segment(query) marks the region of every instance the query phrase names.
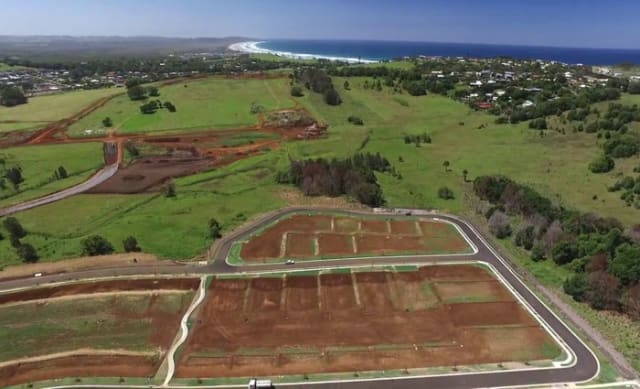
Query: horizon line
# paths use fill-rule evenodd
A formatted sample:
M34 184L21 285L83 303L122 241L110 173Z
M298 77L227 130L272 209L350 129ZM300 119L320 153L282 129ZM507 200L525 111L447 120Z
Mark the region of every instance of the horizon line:
M425 43L467 45L501 46L514 47L527 47L546 48L569 49L613 50L630 51L640 51L640 47L633 48L629 47L613 47L591 46L567 45L555 45L523 43L504 43L467 41L469 42L408 39L380 39L358 38L297 38L279 37L261 38L238 35L214 36L183 36L149 35L140 34L126 35L117 34L111 35L97 35L43 34L0 34L0 38L10 37L17 38L142 38L175 39L193 40L204 39L246 39L247 42L260 41L286 40L295 41L322 41L345 42L377 42L400 43Z

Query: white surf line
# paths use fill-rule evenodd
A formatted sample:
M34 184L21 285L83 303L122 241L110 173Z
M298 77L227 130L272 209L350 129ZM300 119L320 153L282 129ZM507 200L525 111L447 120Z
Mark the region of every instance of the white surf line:
M249 41L247 42L240 42L232 44L228 47L229 50L254 54L270 54L287 58L306 60L323 59L331 61L336 61L352 63L378 63L379 61L350 57L330 56L326 55L298 53L266 49L259 46L261 44L267 41Z
M174 359L176 350L183 344L187 337L189 329L188 330L187 321L193 312L204 299L206 292L206 282L208 278L207 276L202 276L197 297L193 301L191 305L187 310L182 318L180 325L181 334L179 339L173 344L167 353L166 359L168 364L166 376L162 386L166 388L173 377L175 370L175 361Z

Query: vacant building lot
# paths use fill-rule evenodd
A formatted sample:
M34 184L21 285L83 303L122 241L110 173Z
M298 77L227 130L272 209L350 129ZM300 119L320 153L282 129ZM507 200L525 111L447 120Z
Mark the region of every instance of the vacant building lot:
M8 294L0 294L0 336L3 340L0 352L0 387L22 383L65 377L148 377L154 375L179 326L179 322L198 285L198 279L177 279L173 280L123 280L43 288Z
M346 372L499 363L515 361L524 362L552 359L560 355L559 349L538 324L486 269L474 265L426 266L414 271L345 272L314 275L297 275L250 278L215 279L209 287L208 298L193 321L192 331L178 364L176 377L233 377Z
M294 215L280 221L249 238L242 246L240 257L248 262L267 262L285 258L310 259L332 258L365 255L416 254L462 254L471 252L471 248L455 227L448 223L429 220L413 219L394 220L381 218L321 215Z

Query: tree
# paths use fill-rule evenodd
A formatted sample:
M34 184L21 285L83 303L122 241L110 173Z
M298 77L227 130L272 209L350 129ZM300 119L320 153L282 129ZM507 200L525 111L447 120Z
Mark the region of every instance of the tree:
M515 238L515 242L517 246L520 246L527 250L531 250L533 247L535 239L534 229L534 225L528 225L520 228L517 232Z
M102 122L103 126L103 127L107 128L108 127L112 127L113 125L112 119L109 117L105 117Z
M535 243L531 251L531 255L530 256L532 260L536 262L541 261L546 259L546 254L543 246L539 243L536 244Z
M638 246L627 243L619 246L616 250L614 257L610 265L610 272L620 279L624 286L640 281L640 247Z
M588 286L586 275L582 273L579 273L565 280L563 284L563 288L565 292L569 295L575 300L579 302L584 301Z
M133 101L142 100L146 98L146 89L139 85L135 85L130 88L128 88L127 93L129 98Z
M213 218L209 220L209 225L210 237L215 240L215 239L219 239L222 235L221 234L221 226L219 222L214 218Z
M30 244L22 244L17 247L17 252L20 258L25 262L29 263L33 263L38 261L39 257L34 247Z
M602 309L617 310L619 306L619 289L620 281L614 276L606 272L596 272L590 274L587 278L588 287L584 297L589 303L592 308L600 310Z
M170 198L175 197L176 195L176 190L174 182L171 180L170 180L166 182L164 186L164 191L165 197Z
M640 283L638 283L626 290L623 294L621 299L621 303L624 311L629 315L636 320L640 320Z
M463 178L464 182L467 182L468 181L467 177L468 179L468 173L469 173L467 169L464 169L462 173L463 173Z
M290 92L291 96L296 97L300 97L304 96L304 94L302 89L300 86L294 85L293 87L292 85Z
M128 236L123 242L123 247L125 252L129 253L130 252L139 252L142 250L139 246L136 238L132 236Z
M18 105L27 103L27 99L24 95L22 89L15 87L5 87L0 90L0 104L8 107L12 107Z
M488 221L489 227L490 232L500 239L503 239L511 235L512 232L508 216L501 211L495 210L491 216Z
M59 166L57 170L57 174L60 179L64 179L68 177L68 173L64 167L63 166Z
M158 88L154 86L151 86L147 88L147 93L150 95L148 96L156 97L160 96Z
M26 230L22 226L18 220L14 217L7 217L3 222L4 227L9 233L13 237L20 239L26 236L27 234Z
M23 182L24 180L23 176L22 175L22 169L19 167L13 167L6 170L4 176L6 178L12 183L13 187L17 190L19 186L19 184Z
M448 172L449 170L450 164L451 163L447 160L443 162L443 167L445 168L445 172Z
M574 242L568 242L564 241L566 242L561 242L554 246L552 250L552 259L559 265L563 265L569 263L578 257L578 248Z
M89 256L94 256L110 254L114 252L114 249L112 245L108 240L103 237L99 235L92 235L82 241L83 254Z
M630 82L627 89L627 92L631 94L640 94L640 82L636 81L637 82Z
M451 189L445 186L439 188L437 194L438 192L438 197L445 200L450 200L455 198L454 193Z
M335 106L340 105L342 101L340 96L336 90L332 88L326 91L324 96L325 102L329 105Z
M602 155L589 164L589 170L594 173L605 173L611 171L615 167L615 163L613 159L606 155Z
M174 104L168 101L165 101L163 105L165 109L172 113L176 112L176 108Z

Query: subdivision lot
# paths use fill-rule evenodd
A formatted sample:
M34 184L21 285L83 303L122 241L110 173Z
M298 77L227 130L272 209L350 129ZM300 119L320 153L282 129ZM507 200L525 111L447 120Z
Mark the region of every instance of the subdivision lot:
M199 313L192 319L193 327L178 363L176 377L232 377L345 372L513 362L527 362L552 359L560 354L559 348L523 307L505 290L496 292L496 280L482 266L451 266L426 266L414 272L381 271L308 275L284 275L261 278L215 279L209 287L208 297ZM468 283L474 283L474 290L481 295L484 302L449 303L439 298L437 284L444 280L450 295L455 283L462 291ZM448 277L459 269L456 279Z
M177 331L179 322L199 282L191 279L151 280L122 280L43 288L3 295L0 301L0 336L3 340L0 352L0 386L4 386L33 381L66 377L107 376L142 377L153 375Z
M362 255L416 254L468 253L470 249L467 242L453 226L443 222L420 220L400 220L377 218L365 218L323 215L295 215L282 220L251 237L242 246L240 257L249 262L269 261L287 258L307 259L334 258Z

